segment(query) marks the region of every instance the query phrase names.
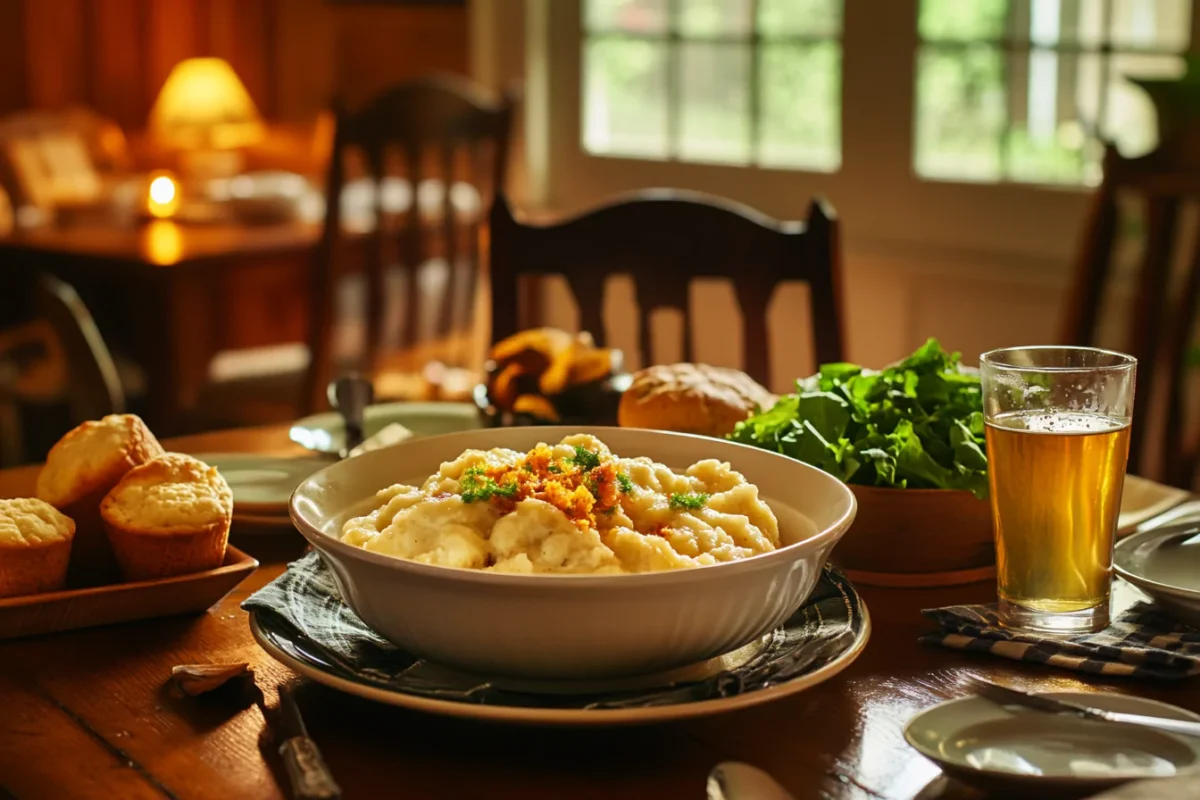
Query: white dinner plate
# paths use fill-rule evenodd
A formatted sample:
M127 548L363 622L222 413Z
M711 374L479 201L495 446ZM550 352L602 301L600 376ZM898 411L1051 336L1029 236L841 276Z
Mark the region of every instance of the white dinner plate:
M908 743L952 776L986 791L1059 797L1092 793L1131 780L1197 773L1200 769L1200 740L1137 727L1000 705L975 695L941 703L916 715L904 729ZM1200 715L1163 703L1126 695L1078 692L1048 692L1045 696L1108 710L1199 722Z
M1200 520L1172 524L1135 533L1117 543L1114 553L1114 568L1117 574L1151 596L1160 607L1182 621L1194 625L1200 625Z
M364 436L368 439L390 424L400 424L417 436L426 436L482 428L478 407L467 403L397 402L372 405L366 409L364 417ZM326 412L303 418L294 423L289 432L291 440L308 449L326 453L337 453L344 444L344 425L342 417L337 412Z
M294 489L309 476L332 463L329 458L310 456L288 457L275 457L241 453L199 453L193 457L217 468L232 490L234 501L234 517L255 519L270 518L287 520L289 500Z
M1119 535L1131 533L1141 524L1171 509L1186 500L1191 494L1186 490L1165 485L1148 479L1133 475L1127 475L1124 483L1117 531Z

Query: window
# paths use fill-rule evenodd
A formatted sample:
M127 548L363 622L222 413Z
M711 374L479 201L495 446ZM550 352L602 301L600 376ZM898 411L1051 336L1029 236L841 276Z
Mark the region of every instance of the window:
M841 163L840 109L842 0L584 0L581 144L593 155L825 171L835 171Z
M914 163L918 176L933 179L1073 184L1094 184L1100 180L1101 138L1115 141L1125 154L1145 152L1156 143L1155 115L1147 97L1127 77L1176 77L1185 71L1181 54L1190 44L1191 0L919 0L918 29L921 42L917 58Z

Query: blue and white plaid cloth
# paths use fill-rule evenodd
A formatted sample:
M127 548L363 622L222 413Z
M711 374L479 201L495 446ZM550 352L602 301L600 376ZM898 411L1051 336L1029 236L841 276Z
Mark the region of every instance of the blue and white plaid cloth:
M1054 667L1107 676L1178 679L1200 674L1200 631L1178 623L1148 602L1131 606L1103 631L1066 638L1016 631L1001 627L995 605L963 605L923 610L922 614L938 624L940 631L921 637L921 642L967 651L989 653L1014 660L1047 664Z

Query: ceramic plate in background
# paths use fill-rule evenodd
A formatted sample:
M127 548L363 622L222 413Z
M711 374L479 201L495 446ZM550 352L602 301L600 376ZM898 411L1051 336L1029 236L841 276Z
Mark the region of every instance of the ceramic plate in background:
M1033 794L1056 797L1084 796L1131 780L1200 773L1200 740L1124 725L1000 705L975 695L941 703L915 716L904 729L907 742L953 777L987 791L1024 796ZM1044 696L1108 710L1199 722L1200 716L1171 705L1132 696L1105 693L1051 692Z
M479 410L471 403L436 403L398 402L372 405L366 409L364 437L370 438L390 424L399 424L410 430L417 437L477 429L482 427ZM327 412L306 417L295 422L289 432L291 440L308 449L325 453L337 453L344 445L344 425L342 417L337 412Z
M1191 625L1200 625L1200 520L1153 528L1133 534L1117 543L1114 553L1114 567L1118 575L1151 596L1157 604L1170 614Z
M258 519L267 518L287 520L289 499L295 488L309 476L333 462L328 458L305 456L283 458L239 453L202 453L194 455L198 459L217 468L231 488L234 499L234 517Z
M1127 475L1125 479L1117 530L1119 536L1133 532L1141 524L1171 509L1186 500L1191 494L1186 490L1161 484L1151 480L1133 475Z

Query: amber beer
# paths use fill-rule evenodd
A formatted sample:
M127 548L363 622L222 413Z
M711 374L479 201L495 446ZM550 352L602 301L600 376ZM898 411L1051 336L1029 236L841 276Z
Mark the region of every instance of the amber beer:
M1109 624L1114 540L1128 454L1136 377L1136 359L1114 351L1086 347L1034 346L989 351L979 357L991 500L996 541L999 621L1006 627L1066 635L1096 632Z
M1059 614L1091 609L1108 601L1111 582L1113 547L1129 445L1129 422L1097 414L1063 411L1027 411L1000 415L987 422L986 434L990 465L990 488L995 530L999 599L1031 610Z

